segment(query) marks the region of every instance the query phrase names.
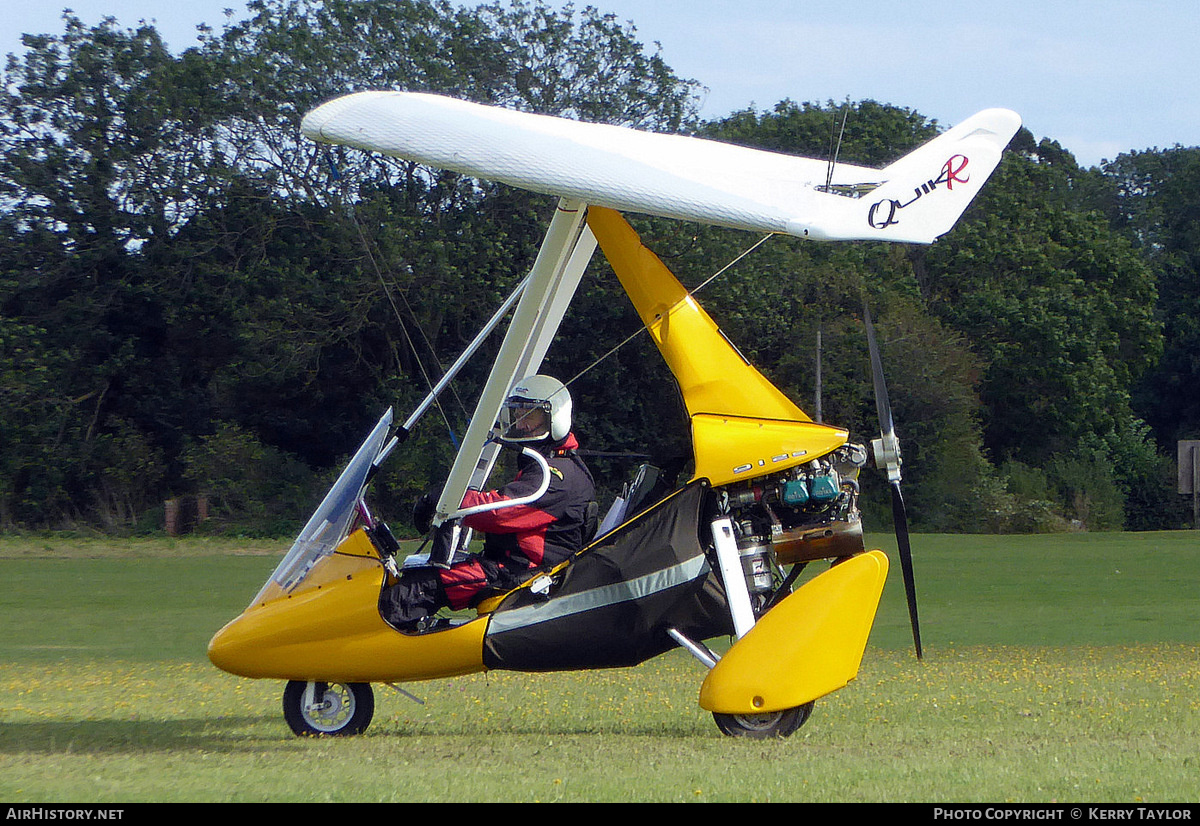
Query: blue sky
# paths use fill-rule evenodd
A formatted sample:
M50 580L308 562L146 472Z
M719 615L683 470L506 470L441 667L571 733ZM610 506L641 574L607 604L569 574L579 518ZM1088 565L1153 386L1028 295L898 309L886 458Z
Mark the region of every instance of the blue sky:
M827 0L591 0L591 4L634 23L643 42L660 44L663 58L678 74L708 86L703 115L715 118L749 106L765 109L784 98L800 101L874 100L911 108L948 126L983 108L1000 105L1018 111L1035 136L1055 138L1087 166L1130 150L1200 144L1200 3L1195 0L919 0L915 1ZM0 20L0 53L17 51L21 32L61 32L61 7L69 5L89 25L108 14L129 28L142 19L153 20L173 51L193 46L196 25L203 22L218 28L225 22L224 9L234 8L236 20L245 14L242 0L190 0L168 3L145 0L79 0L60 2L8 0Z

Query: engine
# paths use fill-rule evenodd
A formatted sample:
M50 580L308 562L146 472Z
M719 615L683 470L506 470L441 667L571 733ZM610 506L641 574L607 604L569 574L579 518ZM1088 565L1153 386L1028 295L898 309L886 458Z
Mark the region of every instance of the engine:
M748 587L752 596L761 598L776 589L775 572L779 566L850 556L865 550L861 521L857 503L859 470L867 464L868 452L862 445L847 444L827 455L780 473L719 489L721 510L731 518Z

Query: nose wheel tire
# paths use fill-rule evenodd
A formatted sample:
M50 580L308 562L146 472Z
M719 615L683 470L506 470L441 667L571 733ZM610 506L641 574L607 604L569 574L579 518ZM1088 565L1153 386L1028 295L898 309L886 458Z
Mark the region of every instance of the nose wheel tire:
M362 733L370 723L374 712L374 695L369 683L335 683L290 681L286 686L283 697L283 710L285 719L294 734L312 736L350 736Z
M758 714L740 715L713 713L714 722L725 735L755 739L787 738L800 728L808 719L813 709L814 703L810 702L804 705L779 711Z

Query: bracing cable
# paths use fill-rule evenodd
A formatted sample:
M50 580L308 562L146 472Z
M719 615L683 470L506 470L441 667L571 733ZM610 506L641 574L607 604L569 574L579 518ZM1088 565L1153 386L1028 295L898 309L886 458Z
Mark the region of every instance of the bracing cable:
M688 291L686 297L692 297L714 280L722 275L754 251L772 237L775 233L768 233L742 252L692 290ZM641 326L619 343L603 354L565 383L568 387L607 359L639 335L647 330L646 326Z

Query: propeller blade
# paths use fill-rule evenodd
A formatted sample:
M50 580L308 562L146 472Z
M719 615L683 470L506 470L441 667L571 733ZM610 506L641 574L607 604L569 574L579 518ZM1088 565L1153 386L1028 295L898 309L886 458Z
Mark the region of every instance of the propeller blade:
M868 306L864 302L864 318L867 335L877 411L883 437L894 436L894 428L891 408L883 373L881 359L873 324Z
M900 468L902 463L878 345L868 305L864 302L864 320L867 334L881 438L872 442L876 465L887 472L892 494L892 509L905 590L917 659L924 657L920 635L912 557L906 510L900 486L901 476Z
M869 308L864 301L864 319L867 333L877 411L879 420L881 438L872 442L876 467L886 470L890 484L897 484L901 478L901 460L899 442L895 432L891 408L883 373L881 359Z
M917 659L922 659L923 652L920 634L913 567L906 511L899 483L891 484L893 517L896 532L903 578Z

